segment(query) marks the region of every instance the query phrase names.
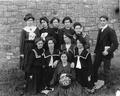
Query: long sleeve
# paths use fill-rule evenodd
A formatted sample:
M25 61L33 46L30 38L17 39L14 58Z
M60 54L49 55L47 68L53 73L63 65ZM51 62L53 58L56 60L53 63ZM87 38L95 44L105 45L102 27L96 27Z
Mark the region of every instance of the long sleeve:
M25 36L26 38L25 33L25 32L26 31L22 30L20 40L20 54L24 54L25 41Z
M110 37L111 43L110 50L109 48L108 53L112 53L117 49L119 44L118 43L116 32L113 30L110 31Z

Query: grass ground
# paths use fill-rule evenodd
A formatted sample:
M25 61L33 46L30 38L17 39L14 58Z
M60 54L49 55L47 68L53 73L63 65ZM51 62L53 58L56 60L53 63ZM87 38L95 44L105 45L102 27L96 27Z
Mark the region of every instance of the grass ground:
M16 90L16 86L19 86L17 85L22 84L23 80L23 73L21 71L17 70L11 70L14 72L10 72L12 73L8 75L3 72L0 72L0 79L2 76L3 80L1 81L0 82L1 82L0 85L0 96L20 96L20 92L23 90L20 89ZM112 61L111 72L112 84L110 88L111 89L106 89L102 88L98 90L93 94L87 94L84 96L115 96L116 89L119 88L120 88L120 56L116 56ZM37 95L32 95L29 94L25 96L44 96L39 94ZM6 78L8 79L3 79L5 78Z

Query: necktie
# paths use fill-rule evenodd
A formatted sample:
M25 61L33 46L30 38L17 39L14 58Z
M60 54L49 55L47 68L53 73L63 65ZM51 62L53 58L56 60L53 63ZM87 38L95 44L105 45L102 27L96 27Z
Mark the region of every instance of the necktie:
M77 63L76 68L81 69L81 67L80 56L78 56L77 59Z

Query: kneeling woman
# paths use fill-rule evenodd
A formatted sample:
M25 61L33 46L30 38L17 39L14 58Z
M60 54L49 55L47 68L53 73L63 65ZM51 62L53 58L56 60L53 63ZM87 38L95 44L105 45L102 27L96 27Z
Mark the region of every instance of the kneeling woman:
M53 78L51 82L51 84L55 84L56 88L55 86L55 90L49 93L48 96L80 96L81 94L81 87L75 80L75 73L73 68L71 68L69 62L67 61L68 57L66 52L62 52L64 53L61 53L60 59L61 59L56 68Z

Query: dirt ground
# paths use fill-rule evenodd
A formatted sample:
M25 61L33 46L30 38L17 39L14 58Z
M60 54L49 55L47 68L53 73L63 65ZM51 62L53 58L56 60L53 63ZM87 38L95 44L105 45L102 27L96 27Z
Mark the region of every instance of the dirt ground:
M20 70L14 69L16 70L11 70L13 71L12 74L10 74L8 75L3 72L0 72L0 79L1 77L8 78L4 80L7 80L3 82L4 81L0 81L1 82L0 85L0 96L20 96L20 94L22 90L23 89L19 87L23 84L24 80L23 82L23 74ZM119 88L120 88L120 56L118 55L119 56L114 56L116 57L112 60L111 73L111 78L112 84L110 88L111 89L106 89L102 88L98 90L95 90L97 91L93 94L87 94L83 96L115 96L116 89ZM37 95L30 95L29 93L24 96L44 96L39 94ZM100 72L102 72L101 69ZM16 88L17 87L19 88Z

